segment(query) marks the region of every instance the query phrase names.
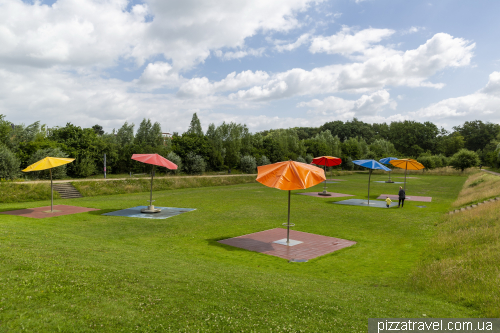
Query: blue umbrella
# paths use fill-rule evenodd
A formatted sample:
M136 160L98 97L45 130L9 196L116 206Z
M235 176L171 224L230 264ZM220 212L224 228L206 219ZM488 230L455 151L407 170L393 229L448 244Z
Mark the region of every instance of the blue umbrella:
M369 173L368 192L368 206L369 204L370 181L372 170L374 169L378 169L386 171L390 171L390 169L389 168L374 160L356 160L351 162L353 162L353 163L370 169Z
M387 157L379 160L380 163L385 164L390 164L389 162L392 160L396 160L399 158L391 157ZM394 183L391 179L391 171L389 171L389 180L385 182L388 183Z

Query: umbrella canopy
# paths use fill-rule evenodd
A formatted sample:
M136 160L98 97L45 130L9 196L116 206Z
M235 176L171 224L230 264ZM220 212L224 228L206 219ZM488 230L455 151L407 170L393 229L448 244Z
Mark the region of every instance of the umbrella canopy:
M295 226L290 224L290 200L291 190L301 189L305 189L318 184L326 179L325 175L323 170L317 167L303 163L291 161L286 161L258 167L257 181L269 187L270 187L282 190L288 190L288 221L286 225L287 227L287 246L289 243L289 236L290 226Z
M413 159L396 159L398 160L393 160L389 163L396 167L400 168L405 169L405 171L404 190L406 190L406 178L407 170L420 170L425 168L424 165Z
M63 158L51 157L47 157L29 166L23 170L22 169L23 172L40 171L48 169L51 169L71 162L75 160L74 158Z
M342 160L341 159L337 157L327 156L320 156L322 157L317 157L312 160L312 163L318 165L320 165L328 167L340 165L342 162Z
M157 154L133 154L132 159L140 162L153 165L151 173L151 182L150 197L150 201L149 199L150 204L147 209L140 210L145 213L155 213L160 212L160 209L155 209L153 203L152 196L153 182L153 178L155 166L161 166L171 170L175 170L179 167L167 159Z
M258 172L257 181L269 187L285 190L305 189L318 184L326 179L323 169L308 164L292 161L287 161L261 166L258 167Z
M390 164L389 162L393 160L397 160L399 158L393 157L385 157L387 158L383 158L379 160L380 163L385 164Z
M342 162L343 161L339 158L330 156L320 156L322 157L317 157L312 160L312 164L325 166L324 167L325 173L326 176L326 167L336 166L341 164ZM327 193L326 184L326 180L325 178L324 188L322 193L318 193L318 194L326 196L327 196L331 195Z
M378 162L374 160L356 160L351 162L353 162L353 163L370 169L369 173L368 192L368 206L370 203L369 204L370 199L369 195L370 189L370 184L371 174L373 169L377 169L386 171L390 171L390 169Z
M51 212L53 212L53 190L52 173L51 169L60 166L67 164L75 160L76 159L70 158L47 157L29 166L23 170L23 172L40 171L48 169L50 170L51 188Z
M385 164L390 164L389 162L392 160L396 160L399 158L393 157L387 157L379 160L380 163ZM391 171L389 171L389 180L385 182L388 183L394 183L391 179Z
M157 154L133 154L131 159L141 162L158 166L165 167L171 170L175 170L179 167L178 166L167 159Z

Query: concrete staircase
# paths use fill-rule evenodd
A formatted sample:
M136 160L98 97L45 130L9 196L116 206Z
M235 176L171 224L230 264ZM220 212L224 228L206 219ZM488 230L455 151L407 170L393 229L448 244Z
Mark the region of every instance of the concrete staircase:
M53 189L59 193L62 199L79 198L83 197L74 186L73 186L69 183L55 183L57 184L53 184Z

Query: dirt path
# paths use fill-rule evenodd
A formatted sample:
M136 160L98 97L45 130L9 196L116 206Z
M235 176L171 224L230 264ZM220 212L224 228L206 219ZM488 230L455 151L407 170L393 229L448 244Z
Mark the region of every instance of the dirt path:
M500 173L495 172L487 170L480 170L484 172L485 172L498 176L500 176Z
M150 177L140 177L136 178L132 177L128 177L124 178L109 178L103 179L105 178L97 179L72 179L58 180L54 180L53 183L67 183L73 182L96 181L104 181L127 180L131 180L150 179ZM188 178L192 178L215 177L230 177L253 176L257 176L257 174L245 174L229 175L226 174L222 175L214 175L192 176L165 176L161 177L159 176L155 176L155 179L167 179ZM40 180L38 181L12 182L14 184L29 184L46 183L50 183L50 180Z

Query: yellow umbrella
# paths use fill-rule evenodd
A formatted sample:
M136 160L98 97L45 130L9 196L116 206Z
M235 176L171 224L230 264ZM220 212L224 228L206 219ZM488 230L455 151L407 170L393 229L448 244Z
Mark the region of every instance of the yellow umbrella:
M23 172L40 171L50 169L51 189L51 212L53 212L53 196L52 177L52 173L51 169L71 162L76 159L70 158L61 158L51 157L47 157L27 167L26 169L22 170Z
M413 159L398 159L396 160L392 160L388 162L398 168L400 168L405 169L405 173L404 190L406 190L406 178L407 170L420 170L425 168L424 165Z

